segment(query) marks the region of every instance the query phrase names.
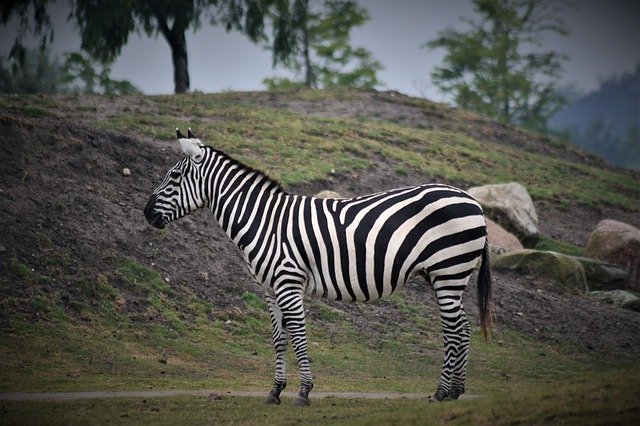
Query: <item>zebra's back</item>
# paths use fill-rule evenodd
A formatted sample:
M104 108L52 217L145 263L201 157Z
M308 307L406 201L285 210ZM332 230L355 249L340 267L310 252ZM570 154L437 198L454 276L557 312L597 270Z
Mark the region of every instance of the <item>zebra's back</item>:
M288 219L287 235L292 256L305 272L308 279L306 292L338 300L373 300L388 296L419 272L425 272L432 278L478 260L486 240L486 227L481 206L464 191L448 186L432 184L405 188L349 199L318 199L311 197L298 197L292 203L293 210Z

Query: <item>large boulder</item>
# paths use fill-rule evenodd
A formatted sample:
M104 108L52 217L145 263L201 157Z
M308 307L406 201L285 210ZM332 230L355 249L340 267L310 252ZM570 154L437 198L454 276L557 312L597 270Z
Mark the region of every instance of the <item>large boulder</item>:
M507 231L502 227L490 219L486 218L488 238L490 244L503 249L505 253L520 250L524 248L518 239L512 234Z
M611 290L623 288L627 285L629 274L625 269L598 261L593 259L582 257L573 257L581 263L585 271L585 274L589 290Z
M482 206L487 216L496 222L508 231L516 235L525 247L534 247L539 238L538 225L538 217L533 202L526 189L520 184L513 182L513 183L490 185L470 188L467 192L475 198Z
M628 283L630 287L640 289L640 229L625 223L612 220L603 220L597 226L588 239L584 252L585 256L617 265L625 269L629 272L629 279Z
M614 290L612 291L593 291L588 293L589 296L595 299L600 300L613 305L638 312L640 312L640 298L624 290Z
M553 288L560 292L566 292L574 294L585 294L587 287L585 273L584 269L578 261L568 256L553 252L524 249L522 250L503 254L496 257L492 262L492 267L497 270L510 270L544 279L548 279L550 284L553 284Z

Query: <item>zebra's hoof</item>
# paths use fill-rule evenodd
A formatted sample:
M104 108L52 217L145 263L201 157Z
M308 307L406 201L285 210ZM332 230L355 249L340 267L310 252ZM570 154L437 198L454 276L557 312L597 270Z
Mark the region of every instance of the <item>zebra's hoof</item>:
M293 406L296 407L303 407L310 406L310 402L309 399L299 396L297 397L296 397L293 403Z
M429 395L428 398L428 402L431 403L440 403L443 401L439 399L438 399L434 396L433 395Z
M442 398L439 398L435 395L430 395L428 398L428 402L431 403L441 403L447 401L451 401L452 399L448 396L441 399Z
M277 397L273 395L268 395L265 401L265 404L268 405L279 405L281 404L281 400Z

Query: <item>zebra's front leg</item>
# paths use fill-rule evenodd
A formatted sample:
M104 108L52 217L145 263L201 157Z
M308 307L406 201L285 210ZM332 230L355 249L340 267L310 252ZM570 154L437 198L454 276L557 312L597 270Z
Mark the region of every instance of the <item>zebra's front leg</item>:
M464 379L469 342L469 332L468 323L461 304L462 295L469 276L462 279L452 280L437 280L434 286L438 302L443 333L443 339L445 354L442 370L438 385L435 393L429 400L438 402L451 399L457 399L464 391Z
M286 353L288 342L288 334L283 322L283 314L273 294L267 293L265 295L271 319L272 327L272 333L273 343L276 355L276 367L274 384L265 402L267 404L281 404L280 393L285 389L287 380L286 377Z
M282 311L284 323L292 344L295 353L297 357L301 384L298 396L294 401L294 406L310 406L309 394L313 387L313 380L310 368L307 351L308 347L306 334L304 304L303 303L303 295L301 290L292 292L290 288L278 294L277 302Z

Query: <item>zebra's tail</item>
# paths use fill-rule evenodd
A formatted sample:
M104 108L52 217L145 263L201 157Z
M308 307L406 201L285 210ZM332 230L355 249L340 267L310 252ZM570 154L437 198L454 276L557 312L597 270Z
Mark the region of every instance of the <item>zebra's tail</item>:
M490 336L490 331L493 325L494 316L492 298L492 280L490 268L489 251L488 239L485 243L484 250L482 254L481 266L478 274L477 289L479 314L482 333L487 342Z

